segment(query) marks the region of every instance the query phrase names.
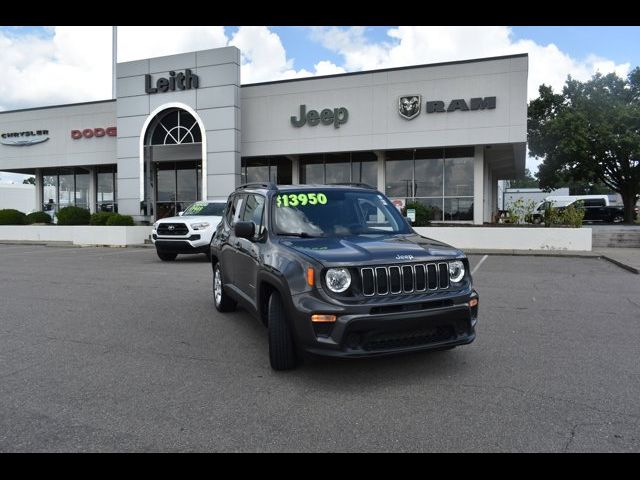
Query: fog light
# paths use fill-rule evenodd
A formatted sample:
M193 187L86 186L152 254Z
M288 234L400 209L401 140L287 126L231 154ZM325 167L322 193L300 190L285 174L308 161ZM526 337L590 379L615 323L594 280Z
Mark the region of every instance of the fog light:
M470 300L469 305L471 307L475 307L478 303L478 299L476 298L474 298Z
M336 320L336 316L334 315L315 314L311 316L311 321L313 322L320 323L324 323L335 322Z

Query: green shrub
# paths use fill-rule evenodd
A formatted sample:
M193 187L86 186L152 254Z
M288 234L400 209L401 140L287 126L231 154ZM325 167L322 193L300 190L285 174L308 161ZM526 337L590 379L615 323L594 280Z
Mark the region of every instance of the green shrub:
M101 226L107 225L107 221L113 216L117 214L114 212L97 212L93 214L92 214L90 218L90 225L103 225Z
M506 223L519 224L528 223L532 223L533 212L536 205L535 201L531 200L525 201L523 198L519 198L508 207L508 215Z
M582 224L585 213L585 211L582 207L583 202L579 201L573 203L568 206L562 211L560 215L560 219L562 224L578 228L582 227Z
M406 205L402 212L405 217L408 209L415 209L415 222L412 223L412 226L417 227L421 227L430 225L430 221L433 214L432 209L418 202L411 202L406 204Z
M552 204L554 203L549 201L544 211L544 222L546 227L550 227L561 223L560 213L557 208Z
M111 215L108 219L106 223L107 226L134 226L134 222L132 216L128 215L123 215L115 213Z
M57 213L58 223L60 225L89 225L90 219L90 214L89 210L79 207L72 206L68 206L60 209Z
M45 212L41 211L37 211L29 214L26 217L27 224L41 223L50 224L52 223L52 217Z
M0 211L0 225L23 225L27 224L27 217L24 213L14 209L4 209Z

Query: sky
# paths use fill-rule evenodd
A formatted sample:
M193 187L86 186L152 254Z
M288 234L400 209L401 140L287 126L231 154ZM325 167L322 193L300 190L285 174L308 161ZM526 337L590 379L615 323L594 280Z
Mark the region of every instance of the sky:
M587 80L597 71L604 73L615 72L623 77L640 63L640 27L531 26L435 27L424 26L324 27L212 26L184 27L120 26L118 30L118 62L232 45L241 49L241 83L249 83L330 74L521 53L529 53L528 99L536 98L539 84L545 83L560 91L568 75L580 80ZM112 96L111 73L112 30L109 26L87 27L14 27L0 27L0 71L4 73L0 86L0 111L106 99ZM0 172L0 182L21 181L24 176ZM526 166L536 172L539 161L528 157Z

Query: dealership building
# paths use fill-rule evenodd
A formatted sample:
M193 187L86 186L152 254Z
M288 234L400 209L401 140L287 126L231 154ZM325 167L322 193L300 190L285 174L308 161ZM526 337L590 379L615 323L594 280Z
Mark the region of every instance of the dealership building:
M497 209L497 181L522 176L525 167L526 143L528 58L525 54L241 85L240 49L228 47L121 63L116 66L116 98L110 100L0 112L0 171L36 175L36 206L51 212L72 204L94 211L117 211L143 223L174 214L196 200L223 199L241 183L273 181L282 184L354 182L371 184L400 202L414 200L430 207L434 221L476 223L491 222Z

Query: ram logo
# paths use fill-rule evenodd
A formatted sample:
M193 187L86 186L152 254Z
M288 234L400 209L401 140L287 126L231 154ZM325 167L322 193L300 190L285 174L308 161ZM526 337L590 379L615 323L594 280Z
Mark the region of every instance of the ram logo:
M421 95L407 95L399 97L398 104L399 112L400 116L408 120L415 118L420 112L421 108Z

